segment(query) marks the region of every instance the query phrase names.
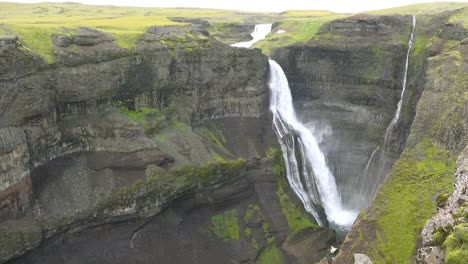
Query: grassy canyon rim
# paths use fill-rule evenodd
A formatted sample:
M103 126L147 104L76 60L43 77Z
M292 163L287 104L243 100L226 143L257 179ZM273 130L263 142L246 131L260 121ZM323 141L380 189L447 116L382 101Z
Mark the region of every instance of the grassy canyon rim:
M229 24L242 24L269 23L280 22L285 34L270 34L265 41L259 43L255 46L260 48L268 55L273 47L275 47L306 43L316 35L322 25L335 19L346 17L353 14L343 14L326 11L287 11L279 13L271 13L249 12L209 9L173 8L152 8L108 6L93 6L76 3L56 3L22 4L6 2L0 2L0 36L14 35L19 37L25 47L41 55L50 63L54 63L54 53L52 37L59 34L74 34L66 30L72 30L83 26L90 27L109 34L113 37L116 44L129 51L134 50L138 38L151 26L181 26L190 24L170 19L176 17L203 19L210 23L209 30L212 35L221 36L229 33ZM376 11L370 11L365 13L378 15L401 14L429 14L458 9L467 6L467 3L457 2L452 3L441 3L419 4ZM228 44L237 40L227 39Z

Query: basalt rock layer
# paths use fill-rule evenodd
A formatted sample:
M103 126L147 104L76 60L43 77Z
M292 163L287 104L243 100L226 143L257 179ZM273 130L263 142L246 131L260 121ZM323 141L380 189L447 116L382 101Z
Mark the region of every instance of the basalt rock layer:
M265 151L266 144L262 143L267 107L267 59L259 50L235 49L213 40L207 32L194 26L184 27L151 27L140 39L132 52L117 46L112 36L91 28L83 27L64 34L53 36L55 63L50 64L26 47L14 36L2 36L0 60L0 82L2 93L0 100L0 220L7 226L18 226L17 235L23 237L3 240L0 255L2 261L19 255L40 243L42 237L49 237L73 226L77 216L94 209L103 197L145 178L150 170L167 168L178 162L178 156L191 156L180 150L174 156L162 150L150 137L154 134L133 119L127 117L125 113L138 113L139 109L171 109L173 116L165 125L182 129L208 147L211 134L204 138L202 133L196 134L191 127L210 132L211 127L203 128L207 121L219 122L218 128L227 123L237 126L237 132L247 134L256 143L244 148L238 147L228 135L222 137L226 144L219 153L226 157L252 156ZM199 165L214 161L214 153L206 151ZM28 230L34 230L34 239L28 239ZM107 216L112 219L113 213L108 211ZM177 139L179 145L185 144Z

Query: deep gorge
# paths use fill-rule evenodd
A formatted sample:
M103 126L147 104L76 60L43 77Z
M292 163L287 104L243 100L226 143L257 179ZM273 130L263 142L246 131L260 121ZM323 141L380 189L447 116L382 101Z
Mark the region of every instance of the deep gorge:
M231 47L220 39L202 22L194 20L187 25L149 27L137 40L133 51L122 48L109 33L89 27L80 27L52 37L54 63L50 63L13 34L0 35L0 263L254 263L327 263L331 246L341 248L333 263L354 263L356 253L366 254L374 263L429 263L443 248L434 235L444 231L445 239L452 234L444 221L426 222L436 214L440 194L451 195L454 179L463 179L466 164L468 68L468 28L449 20L466 8L434 14L417 14L413 48L409 54L408 80L402 103L401 116L382 156L387 164L383 167L368 161L384 140L385 131L394 116L401 93L412 23L412 15L377 15L361 14L334 19L322 25L315 36L301 45L273 46L268 57L261 50ZM361 211L346 237L329 226L323 208L318 209L322 226L308 213L288 182L282 153L272 125L273 116L270 110L269 57L279 64L287 77L297 118L313 131L335 180L345 208ZM359 176L367 169L370 175L387 174L375 196L358 192ZM446 205L453 213L467 204L456 202L466 193L461 182L461 192ZM453 230L463 229L463 213L449 224ZM236 30L223 37L231 41L240 35ZM253 29L250 23L234 29L249 32ZM282 23L274 23L271 34L282 28Z

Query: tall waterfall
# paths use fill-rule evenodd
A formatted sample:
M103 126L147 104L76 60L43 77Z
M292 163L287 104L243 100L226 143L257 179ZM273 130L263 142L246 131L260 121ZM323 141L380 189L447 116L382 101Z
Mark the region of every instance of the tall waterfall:
M287 177L292 188L304 205L305 209L314 216L318 224L322 226L323 223L319 216L318 207L322 206L327 216L328 221L342 227L350 227L358 213L343 209L340 197L336 186L335 179L329 168L325 157L320 148L316 139L312 133L304 124L297 120L293 104L291 93L287 79L281 67L274 60L269 60L270 70L270 74L269 85L271 93L270 109L273 114L273 128L279 140L282 150L286 167Z
M245 42L241 42L232 44L231 46L236 47L240 47L249 48L254 44L259 41L264 39L271 31L272 24L256 24L254 30L251 34L251 35L253 39L249 41Z
M408 44L408 48L406 56L405 69L404 75L403 78L402 89L399 102L398 101L397 109L394 116L386 130L385 136L384 139L384 147L388 142L388 140L390 135L393 131L400 118L401 111L404 95L407 85L407 81L409 62L410 51L411 51L413 44L414 33L416 25L416 17L417 16L413 15L412 28L412 30Z
M408 48L406 56L405 67L402 84L402 89L400 97L395 114L385 132L383 143L383 148L380 153L378 162L377 166L378 170L377 175L369 175L369 169L375 157L376 152L380 149L379 145L372 153L361 176L356 179L355 183L359 189L360 193L369 200L374 195L379 185L382 181L387 172L386 166L386 162L385 157L390 138L394 130L400 119L400 118L405 91L407 86L407 82L409 63L410 52L412 48L413 44L414 35L416 24L416 17L414 14L412 17L412 29L409 40L408 44Z

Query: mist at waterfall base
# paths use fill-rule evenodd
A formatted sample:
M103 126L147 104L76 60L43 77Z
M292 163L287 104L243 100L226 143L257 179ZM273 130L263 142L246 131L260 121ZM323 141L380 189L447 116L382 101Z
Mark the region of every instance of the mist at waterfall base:
M287 179L292 189L304 205L305 210L311 214L320 226L325 226L320 213L323 207L330 226L337 230L346 232L351 227L359 211L344 208L336 184L335 179L328 166L326 158L319 146L327 131L327 127L319 128L312 125L306 126L297 119L287 78L281 67L274 60L269 60L270 71L269 84L271 94L270 109L273 114L273 127L280 143L285 163ZM265 38L271 31L272 24L257 24L251 35L253 39L249 41L232 44L232 47L249 48L257 42Z
M333 132L329 126L312 121L306 124L299 121L296 115L287 78L280 65L273 60L269 60L270 72L269 80L270 96L270 110L273 115L273 128L278 138L282 150L285 163L287 179L291 187L303 204L306 211L312 215L320 226L325 226L322 208L331 227L338 231L346 232L352 225L359 211L365 208L372 199L384 177L390 169L393 162L387 160L389 139L399 121L402 107L403 97L405 92L408 72L409 59L417 17L413 16L413 27L408 45L402 91L395 115L386 130L383 141L370 153L370 157L366 163L361 174L356 176L356 178L350 186L337 186L334 175L328 164L326 157L321 149L321 145L326 145L327 137ZM236 47L249 48L257 42L265 38L271 31L271 24L260 24L255 26L251 41L237 43L230 45ZM377 173L370 173L372 167L377 169ZM342 201L342 195L346 196L346 201Z
M311 130L297 119L293 104L291 93L287 79L281 67L274 60L269 60L270 70L269 86L271 94L270 105L270 110L273 115L273 127L280 143L284 158L288 181L292 188L304 205L304 207L316 220L319 225L325 225L320 217L320 207L323 207L328 220L333 227L348 229L353 223L358 212L344 208L336 184L335 179L319 146L319 142Z

